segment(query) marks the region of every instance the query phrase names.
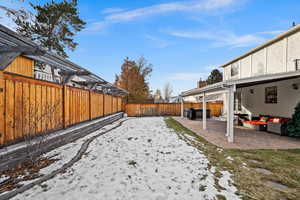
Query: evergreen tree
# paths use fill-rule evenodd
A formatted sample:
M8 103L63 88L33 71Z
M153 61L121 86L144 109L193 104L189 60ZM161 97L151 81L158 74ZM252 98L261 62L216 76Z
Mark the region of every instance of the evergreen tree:
M289 136L291 136L300 137L300 101L295 108L295 111L292 117L292 119L288 124L288 132Z
M42 46L46 48L50 51L54 52L64 57L67 57L66 49L74 50L78 44L73 39L76 33L82 30L85 26L85 22L79 17L79 13L77 7L77 0L64 0L60 2L56 2L52 0L50 2L43 5L35 5L31 2L30 5L34 10L34 14L20 10L19 11L11 10L7 10L9 16L12 16L13 21L17 24L17 31L22 35L38 43Z
M207 79L207 84L210 84L208 85L220 82L224 81L223 80L223 76L221 72L217 69L214 69L210 74Z

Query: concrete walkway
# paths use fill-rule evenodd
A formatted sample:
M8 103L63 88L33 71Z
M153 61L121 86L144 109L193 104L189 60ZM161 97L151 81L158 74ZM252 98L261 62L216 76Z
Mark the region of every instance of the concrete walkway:
M183 119L180 117L175 117L173 118L187 128L193 131L204 138L208 141L220 147L228 149L234 148L235 149L296 149L300 148L300 139L291 137L281 136L275 134L259 131L257 131L243 127L235 127L235 143L228 143L225 135L226 131L226 122L219 121L213 120L207 120L207 130L202 130L202 121L197 121L189 120L185 118Z

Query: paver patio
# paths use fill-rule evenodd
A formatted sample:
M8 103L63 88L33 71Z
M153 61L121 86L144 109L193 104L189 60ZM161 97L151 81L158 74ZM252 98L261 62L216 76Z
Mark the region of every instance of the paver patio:
M212 120L207 120L207 130L202 130L202 121L198 121L190 120L185 118L177 117L173 118L187 128L193 131L204 138L208 141L220 147L228 149L232 148L237 149L296 149L300 148L300 139L291 137L281 136L267 132L257 131L243 127L235 127L235 142L231 143L227 142L227 137L225 136L226 130L226 122L222 121Z

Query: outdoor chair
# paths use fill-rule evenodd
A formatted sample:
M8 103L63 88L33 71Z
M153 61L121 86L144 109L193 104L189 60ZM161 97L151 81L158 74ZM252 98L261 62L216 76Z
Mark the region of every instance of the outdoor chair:
M287 128L287 124L290 119L288 118L273 118L273 120L268 121L267 126L267 131L272 133L279 134L281 136L287 136L288 134Z

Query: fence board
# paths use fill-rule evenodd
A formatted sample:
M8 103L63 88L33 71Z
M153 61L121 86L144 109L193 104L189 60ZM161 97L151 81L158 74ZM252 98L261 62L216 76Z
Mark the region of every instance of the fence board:
M13 140L14 138L14 82L9 80L10 81L6 81L6 101L5 99L6 107L5 114L6 118L5 123L5 131L6 135L5 140Z
M0 146L15 141L13 140L21 139L30 134L38 134L44 132L56 130L78 123L111 114L118 111L122 110L122 99L106 94L102 94L68 86L64 86L54 83L43 81L6 72L0 72Z
M143 116L162 116L166 115L175 116L180 116L181 114L181 104L179 103L160 103L158 104L127 104L125 110L128 116L134 117ZM224 104L220 103L207 103L207 108L211 110L211 115L216 116L222 115L221 114L221 110ZM183 108L202 108L202 103L185 103Z
M47 101L47 86L41 86L41 97L42 95L41 102L41 131L43 132L47 130L47 124L46 120L42 120L42 117L43 119L46 113Z
M25 82L24 84L23 82L23 115L23 119L22 123L23 131L22 135L25 136L28 134L29 134L29 120L28 122L29 116L29 109L30 111L29 103L30 95L29 84ZM43 96L45 97L41 100L45 99L46 96Z
M113 100L112 111L114 113L118 112L117 111L117 107L118 109L117 105L118 107L117 102L117 97L113 97L112 100Z
M103 94L102 94L91 92L91 115L92 119L93 119L103 116Z
M104 96L104 114L107 115L112 113L112 99L110 95L104 94L105 98Z
M22 99L23 93L23 89L22 82L15 82L15 94L18 94L16 95L15 96L15 114L14 112L15 118L15 139L22 138L23 134L22 133L22 124L23 116L22 118L23 104L23 97Z
M3 72L0 72L0 145L3 144L4 144L5 140L5 114L4 116L5 108L5 83L3 75Z
M118 97L118 98L117 102L118 100L117 105L118 109L117 107L118 112L122 111L122 98Z

